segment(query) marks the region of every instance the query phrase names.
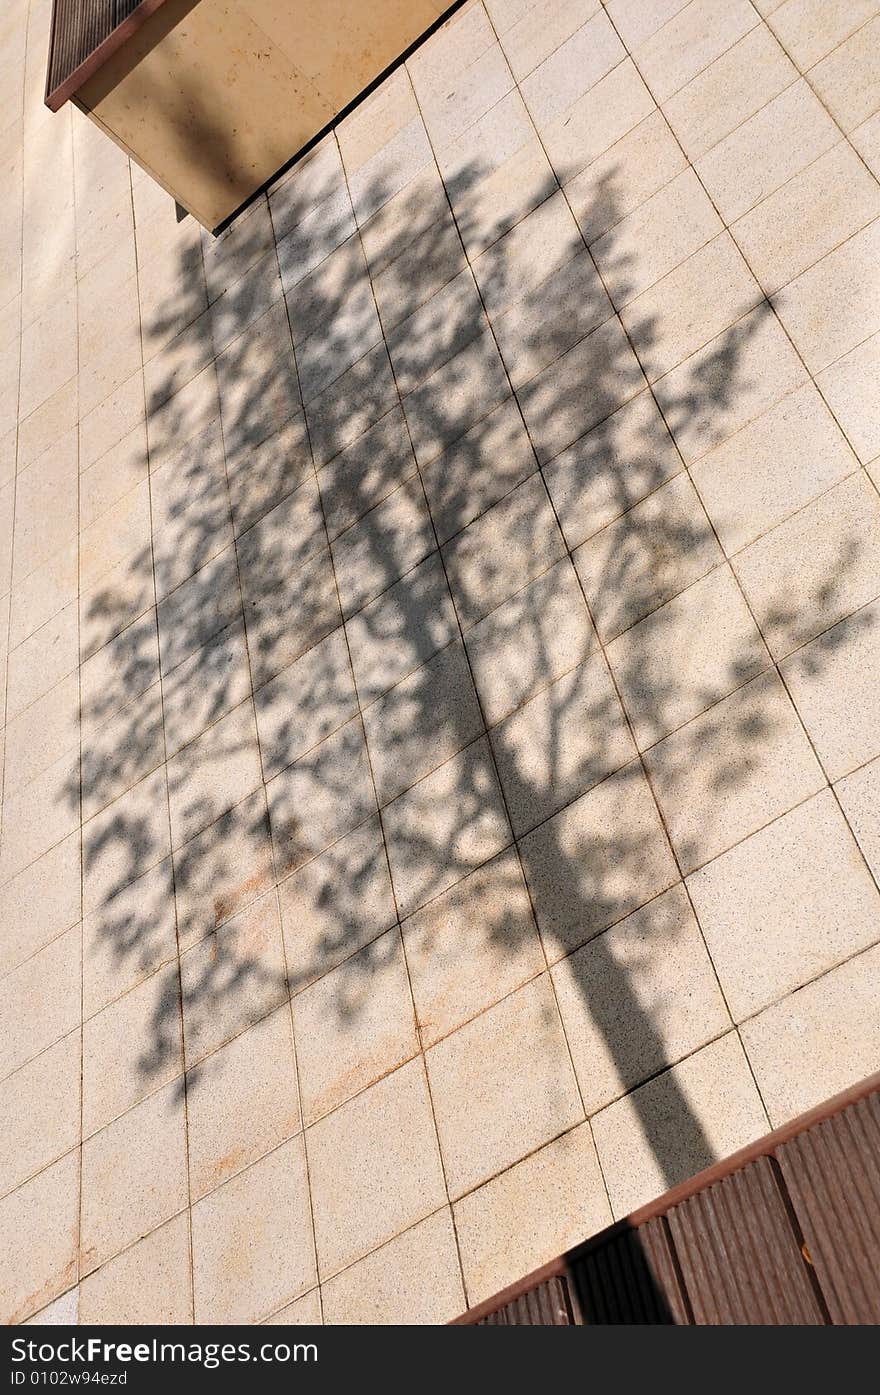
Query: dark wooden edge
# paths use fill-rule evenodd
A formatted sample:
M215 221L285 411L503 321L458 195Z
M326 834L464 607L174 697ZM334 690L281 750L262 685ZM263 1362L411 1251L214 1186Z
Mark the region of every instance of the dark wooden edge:
M665 1215L673 1207L760 1158L772 1155L778 1147L880 1089L880 1071L876 1073L776 1129L725 1159L699 1172L565 1254L554 1259L452 1320L449 1325L472 1325L530 1291L553 1276L570 1278L572 1263L624 1231L634 1229L647 1222ZM570 1283L573 1306L577 1304L575 1285Z
M48 86L54 42L57 0L53 0L53 6L49 42L49 62L47 66L47 84L44 102L49 109L56 112L102 67L119 48L143 26L147 20L165 4L167 0L143 0L133 12L112 31L110 35L89 54L65 80L51 91Z

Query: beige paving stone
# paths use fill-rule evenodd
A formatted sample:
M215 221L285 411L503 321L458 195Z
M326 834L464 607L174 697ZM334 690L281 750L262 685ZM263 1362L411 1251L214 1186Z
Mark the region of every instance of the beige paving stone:
M510 1283L589 1237L611 1222L612 1217L589 1126L584 1122L454 1203L454 1214L469 1305L485 1300Z
M386 1324L401 1325L446 1323L464 1309L465 1301L455 1233L448 1208L424 1220L330 1280L321 1287L325 1324Z
M167 754L171 756L193 741L222 717L245 702L250 695L251 683L244 627L240 621L234 621L169 672L163 681L163 708Z
M876 220L854 235L783 289L773 300L777 313L812 373L818 373L874 333L880 324L880 289L873 274L880 242L880 220Z
M402 923L408 968L422 1042L429 1046L542 971L545 962L518 861L510 851L486 864Z
M564 558L467 631L465 643L483 710L490 726L504 718L548 684L581 664L595 648L596 639L576 576L568 559Z
M807 382L807 373L787 334L764 303L653 384L656 395L683 458L690 464L763 413L791 391Z
M158 971L84 1023L83 1030L83 1134L92 1134L136 1104L147 1095L181 1075L183 1067L179 981L176 964Z
M197 1203L192 1210L193 1252L193 1274L196 1321L254 1322L311 1287L315 1280L315 1263L308 1204L308 1180L302 1139L289 1141Z
M35 779L40 773L74 748L79 743L79 682L77 673L71 673L58 684L9 721L6 728L6 753L4 771L4 795L8 798Z
M845 132L849 132L876 111L880 102L880 70L877 58L880 15L871 19L811 69L810 79L820 97Z
M738 1021L752 1015L877 939L880 897L830 791L824 791L691 876L687 884L733 1016Z
M404 483L367 513L349 529L333 540L332 551L336 580L344 615L352 614L384 591L436 549L436 543L422 487L418 479L414 478Z
M19 395L19 414L25 418L47 401L77 370L76 339L76 309L74 295L68 294L50 306L43 315L25 328L21 340L21 381Z
M82 835L83 891L83 910L87 913L117 893L171 852L165 768L160 767L83 825Z
M85 1324L168 1325L192 1323L192 1283L190 1271L190 1242L188 1218L180 1214L136 1242L133 1246L86 1277L80 1287L79 1321Z
M880 878L880 763L876 760L847 777L836 786L836 791L845 815L870 868L876 879Z
M357 699L345 636L340 628L316 645L255 693L255 705L261 759L265 776L269 778L304 754L348 720L357 709Z
M493 319L493 326L512 384L516 388L540 372L612 315L612 307L589 255L582 249L578 255L553 272L534 289Z
M535 454L515 399L508 396L501 404L480 420L440 455L420 470L438 540L441 545L536 472Z
M218 720L190 745L185 747L167 763L172 837L174 847L181 845L217 819L223 812L239 803L262 782L259 748L253 703L249 700Z
M5 1323L14 1324L43 1308L49 1301L68 1290L77 1278L77 1232L79 1208L79 1155L75 1150L0 1202L0 1222L7 1240L0 1258L0 1301Z
M341 622L341 614L329 549L324 549L291 574L283 548L279 545L264 554L258 546L254 554L239 549L239 559L251 671L254 684L259 687L334 630ZM237 618L234 603L231 618Z
M81 914L81 865L79 832L75 831L27 866L0 889L0 975L9 972L77 922Z
M831 781L835 781L880 753L877 704L880 691L880 603L874 602L853 614L791 656L781 667L786 684Z
M3 1025L0 1056L3 1077L8 1075L79 1026L80 1012L81 939L80 927L76 924L0 981L1 1018Z
M563 43L601 8L597 0L562 0L546 11L539 4L519 3L512 6L497 0L486 7L515 77L519 81L539 63Z
M106 573L137 549L147 547L150 537L150 491L146 479L138 484L80 534L80 583L83 590L94 587Z
M455 1198L508 1166L581 1119L582 1109L549 976L538 978L430 1049L425 1057L450 1194Z
M600 1112L591 1121L599 1159L608 1184L613 1214L618 1219L661 1194L664 1190L711 1163L725 1157L767 1132L767 1118L737 1034L731 1032Z
M293 574L307 562L321 553L326 544L317 485L313 477L307 476L298 487L241 536L238 544L239 556L244 558L244 568L257 569L262 560L273 558L277 554L280 562L282 557L288 574Z
M519 849L545 951L551 964L676 882L679 877L650 791L638 764L632 763L606 780L523 839Z
M715 973L683 886L677 885L555 965L552 977L566 1034L588 1117L639 1085L642 1081L695 1051L729 1028L730 1020Z
M372 286L383 327L387 332L406 319L438 293L462 271L466 265L462 244L447 205L440 209L435 222L402 246L390 248L398 254L378 272Z
M155 589L151 555L149 549L139 548L103 576L96 586L79 595L80 654L83 660L93 655L155 606Z
M758 674L768 663L767 651L728 566L719 567L619 637L608 648L608 660L634 728L638 747L645 749Z
M422 1062L413 1060L311 1127L306 1133L319 1272L322 1281L447 1204L436 1133ZM389 1175L396 1179L393 1189L386 1185Z
M290 1010L286 1004L205 1059L187 1078L187 1106L190 1179L194 1200L202 1197L301 1130L301 1124Z
M171 860L166 858L83 917L83 1016L90 1017L136 986L177 956L177 944Z
M405 398L403 403L415 453L420 467L430 462L509 396L509 383L493 337L481 334L421 386Z
M434 553L350 620L345 629L361 705L365 708L458 637L458 623L439 553Z
M360 226L362 245L372 276L376 278L415 241L449 216L449 202L436 165L429 163Z
M195 944L265 892L274 880L268 818L264 792L259 790L223 815L213 824L174 852L175 886L179 942L183 949Z
M775 671L771 670L747 684L648 751L644 759L681 868L688 871L712 858L823 787L825 779L791 703Z
M561 115L626 56L626 52L607 15L601 11L592 17L525 78L521 80L521 88L531 114L539 130L548 123Z
M758 22L753 7L739 0L724 7L721 14L711 0L694 0L671 18L635 49L636 60L657 101L664 102L723 52L734 44Z
M379 503L415 473L416 466L402 410L396 405L332 461L320 470L318 481L328 532L332 539L356 522L375 505Z
M879 111L851 132L849 138L875 176L880 178L880 116Z
M84 1143L82 1155L81 1273L85 1276L184 1209L187 1204L187 1183L184 1103L180 1081L174 1082L147 1098Z
M724 231L688 258L656 284L628 303L622 312L621 319L651 382L668 373L697 350L733 326L761 301L759 288L729 233ZM728 336L727 347L730 355L736 342L736 332Z
M385 808L383 819L395 896L400 914L405 916L445 890L507 846L511 838L497 777L485 738L470 745Z
M293 1009L304 1118L307 1125L337 1107L414 1056L418 1049L411 993L399 930L395 928L304 989L297 997Z
M4 1123L3 1139L0 1145L0 1194L6 1194L77 1145L79 1140L81 1053L80 1032L74 1031L4 1080L0 1086Z
M279 876L292 872L367 820L377 810L361 720L357 718L348 723L314 749L269 782L267 792L276 868Z
M880 411L874 386L880 373L880 333L865 341L818 375L817 381L823 395L846 433L862 463L871 463L880 453Z
M42 405L19 422L18 445L18 468L22 469L57 441L69 429L77 424L78 414L78 377L74 375L44 401ZM91 416L85 416L81 422L81 449L90 447L97 423L93 421ZM81 456L81 468L85 468L82 462L86 457L84 452Z
M554 681L491 731L490 738L515 835L521 836L630 760L636 751L603 655L596 654L580 667Z
M734 237L765 292L771 295L875 218L880 210L880 187L854 150L842 141L731 226Z
M316 980L362 948L394 923L396 916L386 853L378 819L374 817L280 883L279 897L290 986L294 992Z
M576 256L583 248L577 225L562 192L558 191L543 202L475 260L473 270L483 300L490 315L495 316L533 290L554 271Z
M264 1325L279 1325L283 1326L304 1325L322 1325L320 1290L316 1287L301 1298L286 1306L269 1318L265 1319Z
M379 803L382 807L453 756L485 729L463 644L457 638L453 643L387 693L364 712L363 718Z
M786 89L707 153L696 161L696 169L722 216L728 224L741 216L839 141L839 130L806 81L802 79Z
M288 998L280 923L276 894L274 890L239 913L181 957L180 964L186 1065L189 1070L209 1054L264 1018Z
M79 1288L75 1286L32 1317L26 1319L24 1325L47 1325L74 1326L78 1323Z
M772 27L801 69L805 71L839 45L876 12L876 0L856 0L856 4L840 0L833 0L830 4L818 3L814 0L791 0L773 8Z
M591 251L616 307L620 308L672 270L722 230L721 222L693 169L689 167L593 243Z
M687 476L682 473L593 536L572 555L600 638L607 642L684 589L723 559L721 552L696 491Z
M743 1041L773 1125L778 1126L860 1080L876 1069L878 1008L877 993L880 950L876 945L766 1010L742 1027Z
M857 472L743 551L736 557L735 570L774 656L780 658L877 596L880 501L866 476Z
M145 427L140 421L121 441L115 444L97 460L81 472L79 487L80 526L88 526L145 478L148 468Z
M312 465L304 417L299 412L250 452L228 475L230 503L236 533L240 534L257 522L284 498L311 476Z
M606 322L543 372L520 389L519 398L525 419L540 462L548 461L639 392L645 386L645 378L618 319L614 318Z
M690 160L697 159L761 109L797 78L797 70L778 41L766 26L758 24L662 105L664 112Z
M692 467L692 476L723 546L729 554L738 551L855 470L857 462L846 440L813 384L809 383L793 391L702 458Z
M79 752L74 750L43 771L29 784L7 798L4 810L4 839L0 856L0 886L52 848L74 830L79 820L79 783L80 767Z
M150 689L111 715L89 708L84 711L81 734L82 752L82 807L84 817L90 818L162 763L165 753L163 734L161 688L155 683Z
M51 448L18 474L15 489L15 516L12 579L13 585L50 558L55 551L77 535L77 485L76 432L71 428ZM8 569L4 567L4 581Z
M29 574L12 593L9 624L9 644L12 649L77 598L77 548L75 542L69 541L61 546L52 558Z
M631 58L626 58L575 102L563 115L546 124L542 130L543 143L560 183L573 182L567 196L573 201L575 181L580 172L599 163L601 157L619 144L622 148L624 138L655 111L654 101ZM669 134L662 119L659 124Z

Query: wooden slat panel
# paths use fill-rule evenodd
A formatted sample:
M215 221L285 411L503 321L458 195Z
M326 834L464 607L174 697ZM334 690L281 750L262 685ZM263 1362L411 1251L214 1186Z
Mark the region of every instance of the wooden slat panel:
M827 1321L811 1274L803 1256L771 1159L761 1158L672 1208L667 1219L696 1324L779 1324L820 1325Z
M54 0L47 83L47 93L55 92L89 59L120 25L137 10L143 0Z
M570 1259L572 1277L583 1321L588 1324L664 1324L686 1325L691 1321L665 1221L660 1218L637 1228L618 1227L605 1239L588 1246Z
M560 1277L548 1279L481 1319L478 1325L489 1325L562 1326L573 1325L573 1317L566 1279Z
M874 1094L781 1146L777 1151L778 1161L831 1317L835 1324L880 1323L880 1097Z

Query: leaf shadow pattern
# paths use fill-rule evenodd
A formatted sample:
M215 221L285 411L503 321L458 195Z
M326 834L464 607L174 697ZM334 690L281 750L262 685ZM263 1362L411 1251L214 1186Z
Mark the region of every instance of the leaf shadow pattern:
M401 190L381 174L352 192L332 136L221 236L182 249L174 294L144 321L152 522L150 544L89 598L85 624L107 676L83 705L86 912L127 985L156 973L155 1007L134 1053L145 1091L178 1055L182 1018L189 1089L210 1088L211 1052L293 996L312 1032L317 1012L326 1024L304 1056L359 1050L358 1029L402 954L413 988L417 1029L402 1030L379 1067L368 1051L341 1065L337 1094L301 1082L307 1123L419 1049L442 1051L452 1032L539 975L569 973L614 1079L586 1113L653 1078L663 1095L636 1111L662 1180L670 1184L714 1159L712 1145L669 1065L732 1025L723 1003L700 1039L669 1047L665 989L651 999L651 974L690 921L681 875L699 861L697 846L672 849L651 791L649 748L676 732L663 778L701 767L707 794L720 811L761 772L762 752L774 738L774 708L759 703L722 722L722 703L774 667L672 439L681 422L704 440L755 391L747 350L773 311L761 300L698 355L657 398L641 370L664 326L641 317L637 359L555 180L529 189L511 213L486 201L491 171L473 154L443 180L431 162ZM794 629L818 609L831 615L858 553L854 543L814 594L777 597L774 623ZM539 211L565 225L568 240L547 275L513 239ZM706 651L722 604L742 612L743 625L696 666L681 647L688 625ZM543 1108L563 1129L574 1122L572 1065L562 1056ZM623 214L612 172L598 190L589 221L611 246ZM556 1051L560 1020L552 991L536 1009L528 1052ZM173 877L176 930L172 942L146 886ZM614 258L616 302L626 304L631 253ZM705 613L681 616L682 597L705 587ZM500 1108L492 1075L473 1110ZM627 951L606 932L627 922ZM179 960L179 982L158 971Z

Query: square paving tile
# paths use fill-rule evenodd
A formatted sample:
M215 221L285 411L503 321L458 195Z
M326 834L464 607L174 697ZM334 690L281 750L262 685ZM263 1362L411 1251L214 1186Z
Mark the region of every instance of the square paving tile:
M717 567L701 580L617 638L608 646L608 659L634 728L637 742L642 750L712 705L765 668L769 661L763 642L728 566Z
M687 872L714 857L823 787L826 780L777 673L772 669L741 688L649 750L645 756L647 769L681 867Z
M0 973L4 974L15 968L79 920L81 913L81 862L79 833L75 831L25 868L0 888Z
M394 923L396 914L383 837L377 817L373 817L280 883L279 892L286 956L292 992L300 990L367 944Z
M742 1021L876 940L880 897L831 792L825 790L692 875L687 881L706 940L735 1020Z
M513 852L506 852L484 865L402 923L408 968L422 1042L429 1046L542 971L545 961L518 860Z
M871 224L844 242L815 265L806 270L774 296L774 307L811 373L818 373L877 331L880 326L880 294L873 273L880 247L880 219L875 219Z
M613 310L590 255L581 248L578 254L553 271L532 290L525 294L501 313L493 316L493 326L512 384L516 388L535 376L593 330L611 317Z
M596 654L580 667L555 680L489 733L515 835L519 837L634 757L635 748L603 655Z
M878 695L880 691L880 603L875 602L856 612L791 656L780 668L800 715L832 782L880 753L880 731L878 727Z
M277 873L281 876L296 869L364 822L377 808L361 720L356 717L268 783L267 793Z
M112 897L171 852L165 769L160 767L93 818L83 824L83 911L88 912Z
M548 975L528 984L430 1049L425 1056L450 1195L456 1197L497 1173L581 1119L582 1109L556 1004Z
M399 931L394 928L306 988L296 998L293 1009L304 1116L308 1125L413 1057L418 1049L411 993Z
M189 1324L193 1321L189 1223L187 1215L179 1215L137 1241L133 1246L86 1277L80 1287L79 1321L90 1324L165 1325Z
M422 487L418 479L411 479L400 486L333 541L332 552L336 578L344 614L349 616L386 590L437 547Z
M481 1301L610 1224L612 1217L588 1123L584 1122L454 1203L454 1214L469 1304Z
M477 423L438 457L422 468L422 478L438 540L443 543L504 497L537 470L535 455L515 400L510 397Z
M745 0L734 0L726 6L722 15L717 14L711 0L696 0L673 16L635 49L637 60L658 101L663 102L684 86L694 76L739 39L758 22L753 6Z
M396 901L401 914L405 916L442 892L496 854L512 840L488 743L483 739L473 743L391 803L382 812Z
M147 1098L84 1143L82 1157L81 1273L88 1274L187 1206L188 1202L184 1105L180 1081L176 1081Z
M255 704L261 759L266 778L270 778L324 739L351 717L358 706L345 635L340 628L321 641L255 693Z
M737 1034L732 1031L606 1108L591 1120L597 1151L608 1186L614 1217L619 1219L705 1167L728 1156L768 1132L768 1119Z
M83 1024L83 1133L92 1134L135 1105L144 1097L181 1075L183 1065L179 977L176 963L157 972Z
M582 663L596 647L596 639L578 582L569 560L565 557L468 630L465 642L482 705L489 726L502 719L547 685Z
M5 1321L11 1324L21 1322L71 1287L77 1276L77 1233L79 1209L79 1156L75 1150L0 1201L0 1223L7 1238L0 1261L0 1300Z
M79 1031L74 1031L2 1081L0 1085L0 1100L4 1121L3 1139L0 1145L0 1194L5 1195L79 1144L81 1077L81 1041Z
M383 806L449 759L483 731L484 726L465 651L459 638L424 665L408 676L364 712L363 719L379 803Z
M880 760L876 760L841 781L836 788L844 813L875 878L880 878Z
M291 572L282 548L274 547L268 552L242 550L240 554L242 591L250 660L254 684L258 687L295 660L340 625L342 619L329 549L322 550L298 570Z
M348 621L346 631L360 702L365 708L451 643L459 634L455 612L439 553L434 553Z
M409 1062L308 1129L307 1138L319 1272L323 1280L368 1253L447 1203L436 1133L422 1061ZM394 1188L388 1188L388 1177L394 1177Z
M553 981L587 1115L591 1114L730 1028L730 1021L712 964L683 886L679 883L553 967Z
M181 957L180 965L186 1062L187 1069L267 1015L288 998L277 896L272 891L240 913Z
M290 1011L286 1003L217 1051L188 1074L187 1099L190 1181L194 1200L202 1197L301 1130L301 1123Z
M880 32L880 17L874 17L816 65L810 75L817 92L844 131L848 132L876 110L878 97L877 43Z
M880 981L880 947L874 946L756 1016L742 1027L743 1042L773 1125L778 1126L860 1080L875 1069L878 1049L877 1026L880 1017L877 986ZM812 1063L809 1071L803 1070L805 1059Z
M274 881L271 843L265 793L261 788L223 815L194 838L174 851L175 889L179 942L182 950L195 944L269 889Z
M655 805L639 765L633 763L603 782L522 840L520 851L547 957L554 962L680 879Z
M308 1200L308 1177L302 1140L294 1138L195 1204L192 1213L195 1318L197 1322L255 1322L310 1288L315 1282L315 1260Z
M880 371L880 334L876 334L819 374L817 379L823 395L833 410L862 462L869 463L880 455L880 411L874 386Z
M465 1301L455 1233L448 1208L419 1223L322 1285L324 1321L328 1325L370 1324L442 1324L464 1311Z
M405 399L403 404L417 460L422 467L432 460L496 407L509 395L509 383L493 337L487 333L477 337Z
M177 942L173 879L170 859L165 859L83 917L83 1016L90 1017L143 981L163 965L177 957Z
M79 925L75 925L0 980L0 1011L3 1074L9 1074L76 1028L80 1021L81 933Z
M612 85L610 113L584 109L583 118L592 117L590 130L577 129L573 134L563 126L559 133L563 175L570 178L565 192L588 246L592 244L687 167L685 158L661 111L655 109L650 94L628 59L595 88L587 100L597 98L607 84ZM631 68L632 77L623 78Z
M209 640L169 673L165 678L162 688L166 751L170 757L193 741L220 718L246 701L252 690L244 626L238 619Z
M402 409L396 405L344 450L320 470L318 480L328 532L331 540L355 523L414 474L416 466Z
M177 753L168 763L168 781L173 846L177 847L214 822L223 812L239 803L262 782L262 774L253 703L249 700L218 720L193 742Z

